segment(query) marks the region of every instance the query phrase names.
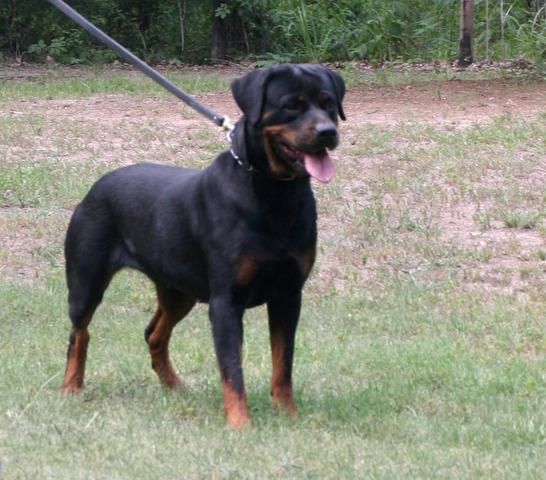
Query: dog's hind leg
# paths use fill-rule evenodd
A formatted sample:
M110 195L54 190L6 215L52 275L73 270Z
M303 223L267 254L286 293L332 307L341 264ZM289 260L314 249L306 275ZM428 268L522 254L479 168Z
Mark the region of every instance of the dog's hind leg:
M62 388L62 392L66 394L79 392L83 386L87 349L90 337L88 330L88 326L96 309L102 300L103 294L114 274L100 269L100 264L95 264L93 268L86 269L85 265L74 269L67 257L67 272L69 291L69 313L72 324L72 330L70 334L67 355L67 363ZM88 267L92 266L86 262Z
M87 328L92 316L91 314L77 322L79 326L73 328L69 338L69 344L67 354L67 361L64 379L62 386L62 393L67 394L79 392L83 386L86 359L87 357L87 349L90 337Z
M145 338L148 344L152 362L152 367L156 372L162 385L169 389L182 387L184 385L173 368L170 360L168 347L172 332L177 323L188 314L195 304L195 301L184 296L179 292L166 288L161 287L156 285L158 301L158 307L151 321L145 331Z
M76 393L83 387L85 367L89 337L88 326L96 309L100 303L114 273L122 267L118 256L114 255L116 248L116 241L111 229L107 223L96 221L100 216L94 212L88 213L84 208L78 208L72 218L67 233L65 244L66 274L68 291L69 314L72 324L67 355L67 364L62 389L62 393Z

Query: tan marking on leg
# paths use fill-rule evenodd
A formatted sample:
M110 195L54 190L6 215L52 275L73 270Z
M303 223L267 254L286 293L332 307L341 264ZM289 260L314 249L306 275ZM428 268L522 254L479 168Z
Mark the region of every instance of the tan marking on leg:
M161 383L164 387L169 389L182 388L183 384L172 366L169 355L168 346L175 323L169 321L162 309L159 307L155 315L159 314L154 330L148 339L148 344L152 362L152 367L158 376Z
M67 355L67 362L64 379L61 391L64 394L77 393L83 388L85 368L87 353L87 349L90 337L87 328L76 330L71 333L71 337Z
M248 407L246 393L240 395L234 390L229 382L222 380L224 400L224 406L226 414L226 420L227 426L236 430L240 430L250 425L250 416L248 411Z
M160 303L148 327L153 329L147 340L152 362L152 367L157 374L162 385L166 388L170 389L183 388L183 383L176 373L171 363L169 353L169 342L174 328L178 321L186 315L196 303L190 300L184 300L180 304L173 308L169 309L162 303L160 298Z
M297 407L293 395L293 391L291 381L286 376L284 357L284 337L280 334L273 334L271 338L271 345L273 365L273 372L271 386L271 391L273 399L272 404L274 410L281 408L290 416L297 414Z

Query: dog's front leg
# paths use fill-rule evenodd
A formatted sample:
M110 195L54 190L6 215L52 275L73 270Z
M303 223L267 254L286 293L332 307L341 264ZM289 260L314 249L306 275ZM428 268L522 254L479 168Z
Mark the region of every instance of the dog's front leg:
M301 308L301 290L297 293L268 302L268 312L273 368L271 387L271 392L273 399L273 409L280 407L289 415L296 415L297 407L294 399L292 385L292 370L294 351L295 336Z
M250 422L246 393L242 368L243 317L244 309L236 306L229 296L220 296L210 300L209 314L212 327L215 349L220 371L223 389L224 403L228 426L237 429L245 428Z

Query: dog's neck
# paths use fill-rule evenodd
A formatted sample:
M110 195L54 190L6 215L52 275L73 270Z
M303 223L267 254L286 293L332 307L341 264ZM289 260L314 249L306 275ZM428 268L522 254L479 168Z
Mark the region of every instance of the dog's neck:
M241 167L248 172L253 172L258 173L258 172L253 165L246 161L246 158L242 160L236 152L232 142L232 145L230 149L230 153L233 158L237 163ZM232 132L230 132L229 136L231 141L231 138Z
M243 116L235 125L233 129L229 133L228 137L231 143L230 154L237 163L240 166L247 171L257 173L257 169L251 164L248 162L246 152L246 138L244 125L245 123L245 119Z

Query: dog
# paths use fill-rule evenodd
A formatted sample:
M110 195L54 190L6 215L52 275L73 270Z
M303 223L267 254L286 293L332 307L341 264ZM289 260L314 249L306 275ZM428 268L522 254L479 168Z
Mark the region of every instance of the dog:
M208 303L215 350L221 378L227 426L240 430L250 423L242 366L243 318L244 310L263 304L267 305L272 361L271 389L273 409L281 408L291 416L297 412L291 383L295 336L300 314L303 286L314 264L317 244L316 206L311 187L311 176L324 184L335 176L335 167L328 153L339 145L338 118L345 120L342 104L346 86L338 74L322 66L303 64L278 66L251 71L232 82L233 97L243 113L231 134L232 148L218 156L210 166L201 171L155 164L136 164L111 171L98 180L74 211L68 226L65 242L66 272L71 329L62 393L76 393L82 390L89 338L88 326L114 274L122 268L135 268L148 276L155 285L158 303L156 311L144 332L153 367L164 387L175 388L183 386L171 363L168 348L173 328L199 302Z

